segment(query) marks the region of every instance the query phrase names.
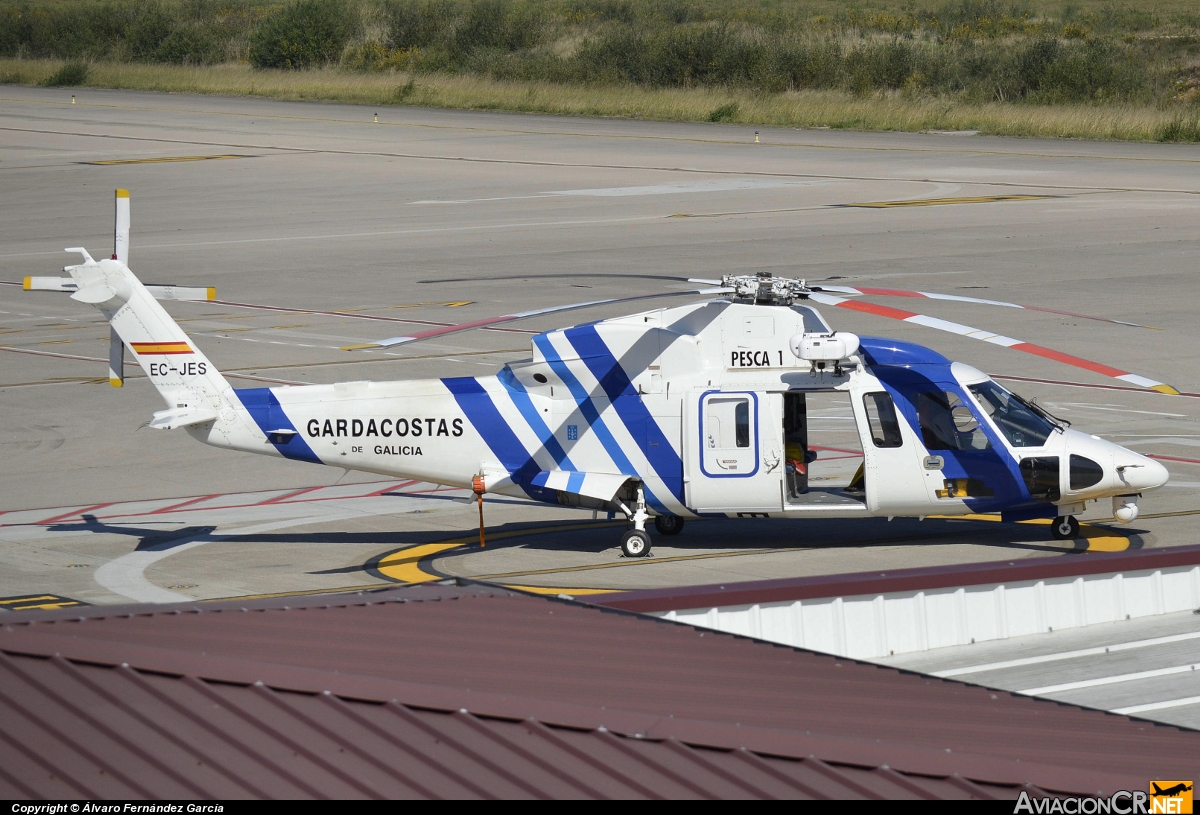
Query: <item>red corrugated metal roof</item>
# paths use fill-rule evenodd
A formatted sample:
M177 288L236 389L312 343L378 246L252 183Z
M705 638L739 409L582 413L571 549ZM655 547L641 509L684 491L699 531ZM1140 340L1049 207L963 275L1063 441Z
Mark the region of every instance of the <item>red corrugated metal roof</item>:
M0 644L0 795L40 797L295 797L1015 797L1023 785L1064 792L1144 788L1149 777L1185 777L1200 749L1197 733L608 610L485 587L428 586L359 594L153 607L90 608L3 615Z

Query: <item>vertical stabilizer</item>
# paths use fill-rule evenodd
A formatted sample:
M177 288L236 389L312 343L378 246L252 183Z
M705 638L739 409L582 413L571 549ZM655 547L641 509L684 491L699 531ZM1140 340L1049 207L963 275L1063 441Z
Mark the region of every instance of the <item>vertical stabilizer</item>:
M115 356L122 344L130 349L135 360L167 403L168 410L157 414L152 426L165 428L196 425L214 421L225 411L231 420L240 406L224 378L123 262L116 260L95 261L85 255L85 263L65 268L79 286L71 298L94 306L108 319L115 334L111 347Z
M130 202L129 191L125 189L115 189L114 250L112 259L119 261L127 266L129 265L130 215Z
M125 189L115 189L114 248L112 258L128 266L130 231L130 204L129 191ZM109 383L114 387L122 387L124 382L124 345L115 328L110 328L109 371Z

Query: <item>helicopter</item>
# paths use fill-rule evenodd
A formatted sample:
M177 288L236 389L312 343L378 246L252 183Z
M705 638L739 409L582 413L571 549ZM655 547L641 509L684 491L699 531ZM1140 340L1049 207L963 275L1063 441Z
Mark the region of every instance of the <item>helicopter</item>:
M234 389L157 300L187 298L178 289L145 286L128 267L129 192L117 190L114 257L97 261L79 247L84 262L63 268L70 278L26 279L26 288L72 291L71 299L96 307L112 325L110 380L119 386L127 348L166 403L148 427L178 429L211 446L469 489L478 497L482 524L482 495L490 493L623 516L630 524L619 540L624 557L645 557L652 549L649 524L664 536L676 535L693 518L832 518L957 516L997 512L1005 522L1048 518L1053 539L1076 538L1088 503L1109 499L1117 522L1136 520L1139 496L1168 482L1166 467L1151 459L1078 429L975 369L915 343L838 331L815 307L821 305L889 317L1049 358L1166 394L1179 393L1163 382L957 323L852 299L859 295L933 298L1068 314L1050 309L939 293L817 285L765 273L692 280L705 288L661 295L703 297L694 302L543 332L532 337L531 356L488 376ZM817 454L807 402L820 393L847 397L864 459L846 486L824 486L808 477ZM532 316L659 296L639 296L565 305L421 331L344 350L389 347Z

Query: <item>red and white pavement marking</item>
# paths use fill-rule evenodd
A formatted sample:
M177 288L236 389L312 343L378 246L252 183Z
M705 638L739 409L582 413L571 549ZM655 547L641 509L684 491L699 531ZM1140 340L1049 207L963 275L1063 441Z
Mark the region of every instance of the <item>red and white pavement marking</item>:
M103 521L151 517L160 518L173 515L306 504L322 502L377 498L390 493L415 496L438 492L450 492L452 488L440 487L411 480L390 480L385 481L347 485L321 486L299 489L214 494L192 497L126 502L111 502L87 505L7 511L0 514L0 529L23 526L48 526L81 522L84 515Z
M808 297L815 302L906 322L971 338L1049 359L1133 384L1145 388L1167 394L1178 395L1179 391L1167 384L1133 373L1002 335L942 319L894 308L813 292Z
M1137 323L1083 314L1043 307L1024 305L1010 302L948 294L876 287L862 287L832 286L823 284L817 287L819 291L872 296L920 298L969 303L1043 312L1140 328L1152 328Z

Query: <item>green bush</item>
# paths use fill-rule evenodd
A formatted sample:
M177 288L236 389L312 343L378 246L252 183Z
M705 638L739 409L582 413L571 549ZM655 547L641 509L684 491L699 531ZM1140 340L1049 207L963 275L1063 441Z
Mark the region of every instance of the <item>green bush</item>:
M384 7L389 26L389 37L392 48L426 48L437 43L445 43L457 18L457 7L448 0L426 0L422 2L409 2L405 0L388 0Z
M221 48L210 28L199 23L186 23L170 33L158 46L153 57L156 61L167 63L203 65L219 61L223 55Z
M135 60L146 61L154 61L158 59L158 52L164 41L173 33L175 26L175 17L158 4L152 4L144 7L125 32L125 39L131 55Z
M543 22L542 15L531 8L518 7L508 0L474 0L454 30L453 45L457 51L468 54L478 49L488 48L506 51L514 51L529 48L539 43L541 39Z
M89 72L88 64L81 62L69 62L44 81L44 86L49 87L79 86L85 83Z
M337 59L356 29L350 10L341 0L298 0L274 13L258 30L250 42L249 60L256 68L274 68L297 69L322 65Z
M521 80L632 84L662 87L716 87L765 93L805 89L833 89L861 94L922 92L965 101L1104 103L1113 100L1158 101L1167 105L1200 97L1187 83L1199 52L1200 14L1179 11L1164 23L1161 14L1118 6L1052 9L1041 0L915 0L894 11L840 0L830 10L827 0L375 0L0 0L0 55L57 58L77 63L99 59L195 64L247 59L259 68L299 68L336 63L344 70L462 72Z
M86 9L69 5L68 7L38 8L29 12L28 27L28 49L32 56L68 58L78 58L88 55L99 55L103 53L102 41L93 29Z
M25 30L27 23L27 15L23 15L21 9L13 6L0 6L0 55L9 56L17 54L25 38Z
M728 122L733 120L739 109L739 105L735 101L721 106L713 110L708 117L708 121L713 122Z
M1158 141L1181 142L1200 142L1200 115L1192 114L1191 116L1179 115L1158 130Z

